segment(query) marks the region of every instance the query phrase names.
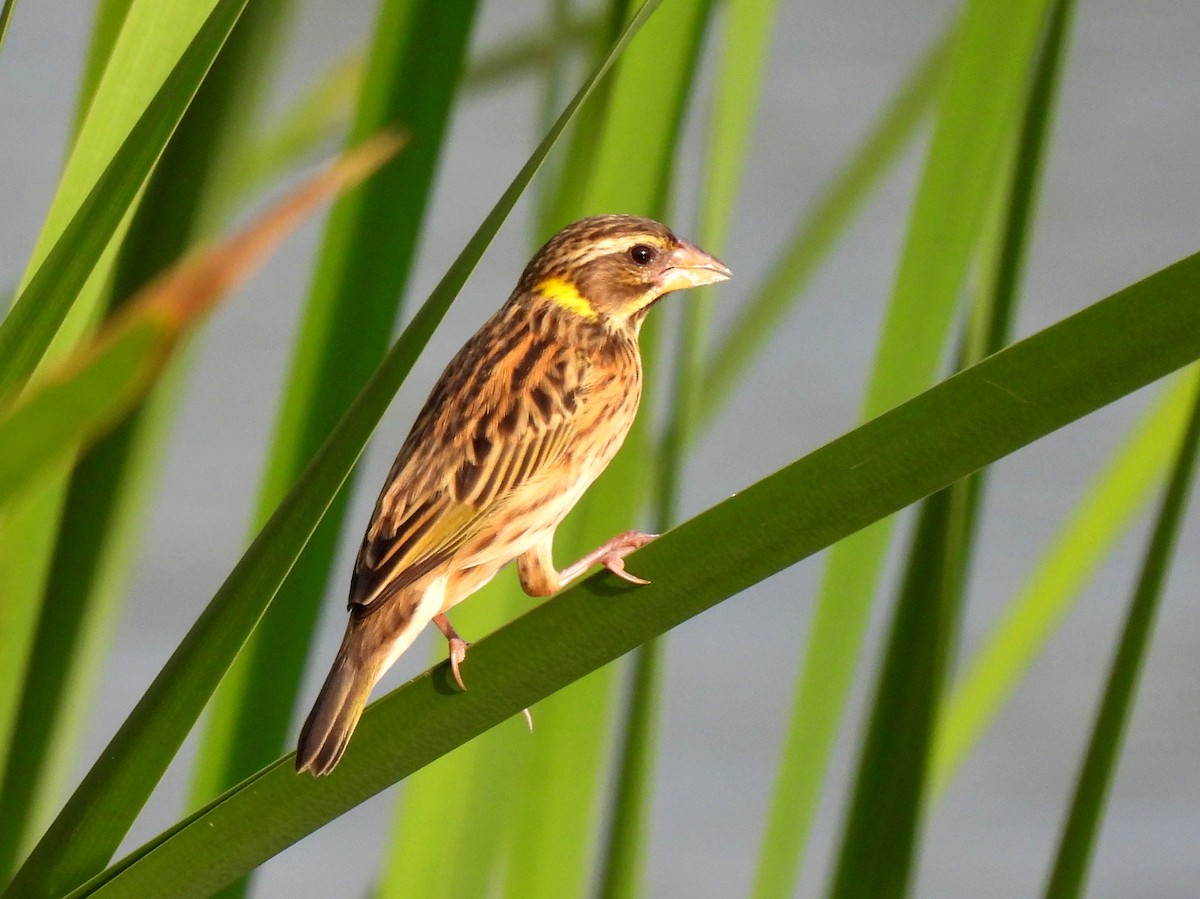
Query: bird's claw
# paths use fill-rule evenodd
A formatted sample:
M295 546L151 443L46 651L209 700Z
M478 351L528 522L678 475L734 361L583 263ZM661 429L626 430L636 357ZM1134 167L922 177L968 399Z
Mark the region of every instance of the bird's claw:
M465 661L467 648L469 644L458 636L448 638L449 650L449 659L453 676L459 687L465 692L466 688L459 667L461 662Z
M625 557L656 539L660 535L643 533L638 531L627 531L618 535L611 540L606 551L597 561L613 574L630 583L637 585L649 585L651 581L639 577L627 571L624 562Z
M599 561L606 569L615 575L628 582L637 585L647 585L651 583L649 580L641 578L627 571L623 560L623 556L615 553L610 553L602 557Z

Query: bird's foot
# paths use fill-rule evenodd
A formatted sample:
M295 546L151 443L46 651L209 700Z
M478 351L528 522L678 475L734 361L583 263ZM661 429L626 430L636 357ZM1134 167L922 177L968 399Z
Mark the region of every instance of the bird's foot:
M461 690L467 691L460 671L460 664L465 660L469 643L458 634L444 614L438 614L433 620L448 641L449 657L453 676Z
M460 670L460 663L464 661L466 657L466 651L469 644L460 638L456 637L449 639L449 658L454 678L460 688L466 692L466 688Z
M602 565L612 573L628 582L639 585L647 585L651 581L635 576L626 570L624 562L625 557L656 539L659 535L630 530L617 535L592 553L595 557L594 561Z

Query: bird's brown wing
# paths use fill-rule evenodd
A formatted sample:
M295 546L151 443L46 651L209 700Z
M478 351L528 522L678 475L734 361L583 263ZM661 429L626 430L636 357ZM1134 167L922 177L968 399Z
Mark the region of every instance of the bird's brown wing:
M463 348L440 379L401 450L379 500L359 554L351 590L350 606L362 613L449 561L462 547L486 529L516 488L557 462L575 433L580 398L589 365L586 354L529 330L501 341L490 335L500 316Z

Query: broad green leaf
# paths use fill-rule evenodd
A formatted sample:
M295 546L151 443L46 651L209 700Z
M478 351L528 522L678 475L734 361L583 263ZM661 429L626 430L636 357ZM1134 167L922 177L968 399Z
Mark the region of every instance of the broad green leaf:
M640 551L629 565L653 582L634 589L604 572L550 600L471 648L472 689L462 693L453 686L448 664L442 663L369 707L341 764L329 778L295 776L291 756L277 761L109 869L71 896L136 897L153 890L179 896L200 896L237 877L332 818L533 703L743 589L1090 412L1200 357L1200 257L1198 253L979 363L730 498Z
M1020 106L1025 97L1047 0L971 0L963 11L952 42L938 106L938 113L863 407L863 419L871 418L912 396L933 380L943 353L969 263L1016 128ZM755 895L760 898L791 896L849 690L891 532L891 523L883 520L834 548L830 553L807 641L760 859Z
M355 463L368 436L487 245L575 113L658 2L647 0L592 77L587 81L491 211L297 483L269 521L67 803L3 896L35 897L62 894L101 868L125 833L247 637L260 618Z
M1200 443L1200 397L1199 393L1174 463L1127 615L1075 790L1045 894L1048 899L1075 899L1083 894L1087 871L1111 786L1161 598L1193 482Z

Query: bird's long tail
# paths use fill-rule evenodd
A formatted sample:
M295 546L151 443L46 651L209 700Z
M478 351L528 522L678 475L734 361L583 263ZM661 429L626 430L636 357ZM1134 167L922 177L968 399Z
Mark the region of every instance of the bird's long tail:
M378 674L378 664L363 668L363 660L353 658L359 654L348 651L351 635L348 633L310 713L300 733L295 763L297 772L311 771L315 776L329 773L339 761L360 718Z
M343 640L328 676L300 733L296 758L296 772L310 771L316 775L328 774L338 763L359 720L373 686L411 644L442 606L445 594L446 578L440 576L431 582L387 599L381 607L371 610L365 617L352 613Z

